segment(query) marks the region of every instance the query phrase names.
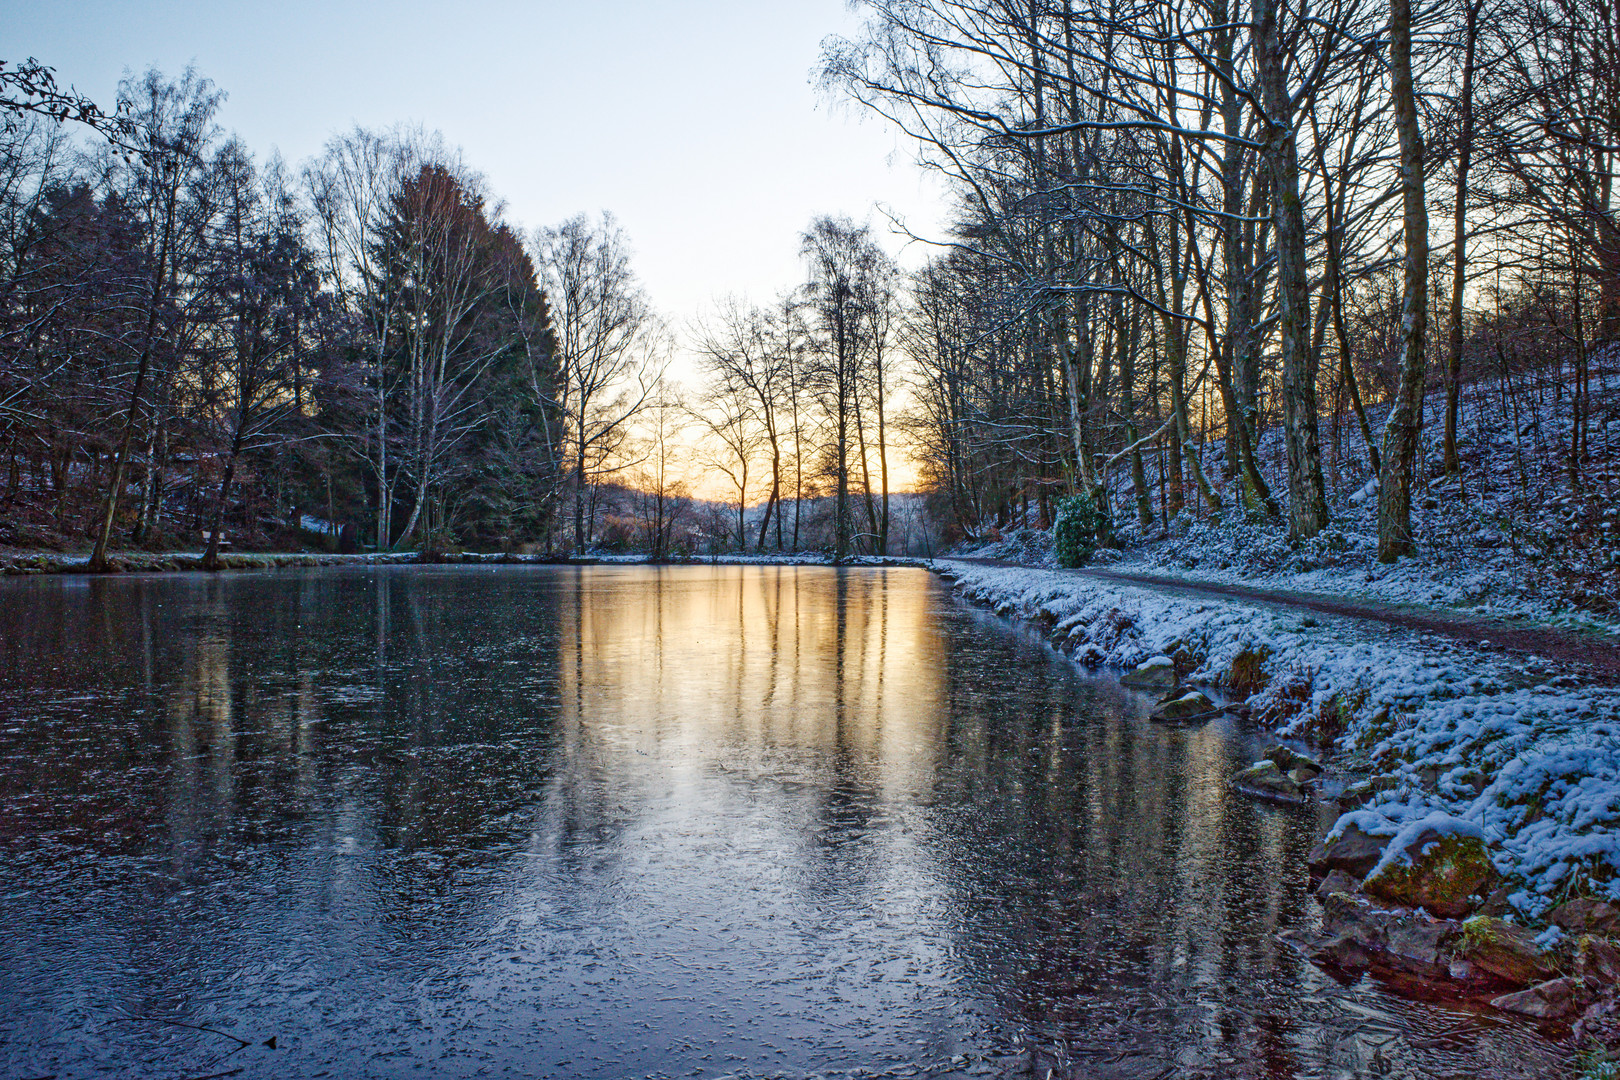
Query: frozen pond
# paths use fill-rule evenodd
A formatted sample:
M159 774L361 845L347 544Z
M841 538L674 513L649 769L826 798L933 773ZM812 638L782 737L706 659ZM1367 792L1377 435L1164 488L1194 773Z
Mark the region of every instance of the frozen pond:
M993 1075L1031 1069L1078 1077L1532 1077L1558 1067L1560 1048L1498 1013L1401 1000L1371 978L1342 986L1273 936L1315 917L1303 864L1318 825L1312 813L1263 808L1228 793L1224 778L1255 756L1252 737L1226 721L1183 732L1145 723L1146 701L1077 669L1028 636L962 604L925 571L771 567L394 568L11 580L0 592L0 1076L401 1076Z

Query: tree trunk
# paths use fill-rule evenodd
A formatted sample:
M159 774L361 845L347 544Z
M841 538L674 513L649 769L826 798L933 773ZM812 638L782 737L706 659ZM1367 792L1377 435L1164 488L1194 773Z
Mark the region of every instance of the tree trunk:
M849 343L841 305L844 301L841 296L838 301L840 305L835 326L837 358L837 443L836 447L837 463L835 517L835 558L841 561L850 554L851 536L851 519L848 478L848 412L851 383L849 368L852 361L848 355Z
M746 456L740 455L741 461L739 476L738 531L737 535L739 552L747 552L747 534L745 518L747 481L748 473Z
M1444 468L1448 476L1458 476L1461 470L1457 447L1457 431L1460 408L1460 384L1463 337L1463 305L1466 276L1466 205L1467 183L1472 160L1474 137L1473 89L1477 39L1477 22L1483 0L1466 0L1465 9L1464 67L1458 104L1459 118L1457 173L1453 211L1452 273L1446 367L1446 395L1443 443Z
M1405 249L1401 319L1403 350L1397 393L1385 427L1383 457L1378 500L1378 559L1388 563L1413 551L1410 518L1411 491L1421 429L1425 374L1424 356L1427 328L1428 227L1423 171L1423 143L1417 114L1411 62L1411 23L1410 0L1390 0L1390 43L1394 113L1399 139Z
M858 449L861 465L864 504L866 509L868 530L865 535L865 545L871 554L878 526L877 513L870 476L868 448L865 433L864 419L860 403L859 386L852 396Z
M582 430L581 443L576 458L574 513L575 551L582 556L586 551L588 542L585 532L585 451Z
M758 535L757 550L764 552L773 512L777 506L780 495L780 474L781 458L778 437L774 428L774 418L767 430L772 452L772 485ZM780 524L780 514L777 518L778 530L778 547L780 548L781 529Z
M1258 348L1254 298L1255 282L1252 254L1255 244L1254 225L1243 222L1246 186L1258 193L1262 185L1245 183L1244 164L1247 151L1236 139L1243 135L1242 107L1237 94L1233 56L1235 32L1229 27L1217 34L1215 56L1218 69L1222 72L1220 106L1223 130L1231 139L1223 150L1221 165L1223 219L1221 241L1227 308L1225 340L1210 343L1228 423L1228 460L1235 476L1238 501L1252 511L1260 511L1273 521L1281 516L1255 459L1254 444L1258 437ZM1231 22L1225 4L1219 3L1214 17L1223 24ZM1205 291L1206 312L1213 328L1212 297Z
M242 442L242 428L240 423L233 439L230 453L222 479L218 498L212 519L212 525L209 542L203 561L203 569L210 572L219 570L219 551L224 513L234 477L234 472Z
M1187 410L1185 380L1186 335L1184 327L1173 324L1173 320L1167 315L1164 320L1170 372L1171 401L1174 441L1201 497L1211 511L1219 511L1222 505L1220 497L1209 483L1198 458L1198 450L1191 438L1186 415ZM1176 485L1172 487L1173 496L1179 493Z
M880 520L877 541L877 554L887 556L890 520L889 477L886 443L885 391L881 355L877 367L877 396L876 400L878 431L877 430L881 491Z
M1298 153L1286 83L1276 0L1255 0L1255 49L1267 117L1263 153L1270 175L1278 273L1278 320L1282 357L1282 386L1288 471L1290 532L1299 538L1313 537L1327 524L1328 516L1317 429L1316 360L1310 349L1309 285L1305 225L1299 186Z
M1324 180L1324 200L1326 212L1326 227L1327 264L1325 274L1331 288L1326 302L1330 303L1340 363L1340 374L1350 399L1367 451L1373 476L1381 475L1380 453L1367 416L1354 369L1344 317L1343 294L1344 277L1340 225L1344 195L1342 186L1336 194L1333 190L1325 157L1319 146L1317 158Z
M1137 510L1138 523L1144 530L1152 524L1152 506L1140 447L1136 445L1140 436L1135 419L1136 403L1134 398L1135 356L1139 335L1139 316L1133 311L1129 318L1129 332L1123 343L1120 361L1121 410L1125 420L1125 437L1129 448L1129 466ZM1125 322L1125 317L1121 311L1118 321Z
M173 233L180 171L177 167L173 171L175 178L168 192L164 221L149 298L149 306L143 337L143 344L119 442L101 526L87 569L93 573L105 571L107 550L115 520L127 466L129 448L134 433L141 394L148 378L156 340L156 330Z

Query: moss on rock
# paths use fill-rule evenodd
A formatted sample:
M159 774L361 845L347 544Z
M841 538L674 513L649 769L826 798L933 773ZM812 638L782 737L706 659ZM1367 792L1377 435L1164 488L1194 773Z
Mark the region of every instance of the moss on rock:
M1476 837L1425 833L1407 848L1407 859L1390 859L1374 870L1364 883L1366 892L1392 903L1420 907L1444 918L1458 918L1469 914L1478 908L1496 874L1483 842Z

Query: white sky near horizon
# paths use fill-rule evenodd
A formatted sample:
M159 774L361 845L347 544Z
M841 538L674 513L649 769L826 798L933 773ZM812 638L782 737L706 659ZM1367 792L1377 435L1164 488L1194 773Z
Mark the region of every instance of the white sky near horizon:
M59 81L110 107L121 75L154 66L173 76L190 63L229 94L218 120L263 159L276 149L293 166L316 153L331 134L358 124L374 128L415 122L443 134L505 204L507 220L528 230L584 212L612 211L632 241L635 266L654 303L678 335L717 298L734 293L764 304L803 278L797 238L814 216L830 212L872 222L877 238L907 265L918 265L927 251L891 233L881 205L922 236L938 236L946 199L937 181L914 164L912 146L878 119L830 99L815 86L813 74L825 36L855 33L860 22L842 0L620 0L614 3L496 0L450 3L285 0L275 3L169 0L0 0L5 60L33 57L55 69ZM682 357L673 371L689 380L691 365Z

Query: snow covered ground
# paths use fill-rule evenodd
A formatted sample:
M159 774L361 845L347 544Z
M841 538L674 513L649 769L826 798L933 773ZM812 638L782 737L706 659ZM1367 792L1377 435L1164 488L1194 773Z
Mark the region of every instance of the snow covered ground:
M1391 566L1376 562L1376 485L1356 423L1340 417L1338 455L1331 452L1333 421L1322 420L1326 477L1332 521L1327 531L1305 542L1292 541L1284 526L1251 521L1229 504L1217 515L1192 505L1197 496L1188 480L1188 508L1168 522L1137 523L1128 476L1116 468L1111 489L1122 551L1099 552L1092 565L1183 579L1395 602L1440 606L1614 633L1620 648L1620 349L1593 360L1585 458L1576 483L1568 473L1568 448L1572 419L1571 395L1559 371L1545 370L1465 385L1459 428L1460 480L1444 476L1439 455L1443 397L1437 392L1427 398L1419 488L1412 503L1418 554ZM1055 566L1048 534L1031 529L1012 531L995 543L956 552L1038 566ZM1281 434L1275 427L1262 435L1258 453L1280 499L1284 470ZM1214 482L1221 478L1225 445L1213 439L1203 449L1202 466ZM1387 409L1368 410L1376 433ZM1150 458L1150 482L1158 499L1158 481Z
M1330 753L1334 764L1369 776L1364 821L1388 832L1441 813L1466 831L1481 829L1511 887L1510 903L1529 921L1568 896L1587 895L1620 900L1620 687L1588 687L1548 662L1512 659L1393 627L1232 600L1188 599L1157 590L1049 570L938 560L964 596L1003 615L1048 624L1053 644L1082 664L1130 667L1158 654L1174 657L1185 681L1226 687L1238 699L1248 694L1255 718L1282 734L1308 740Z

